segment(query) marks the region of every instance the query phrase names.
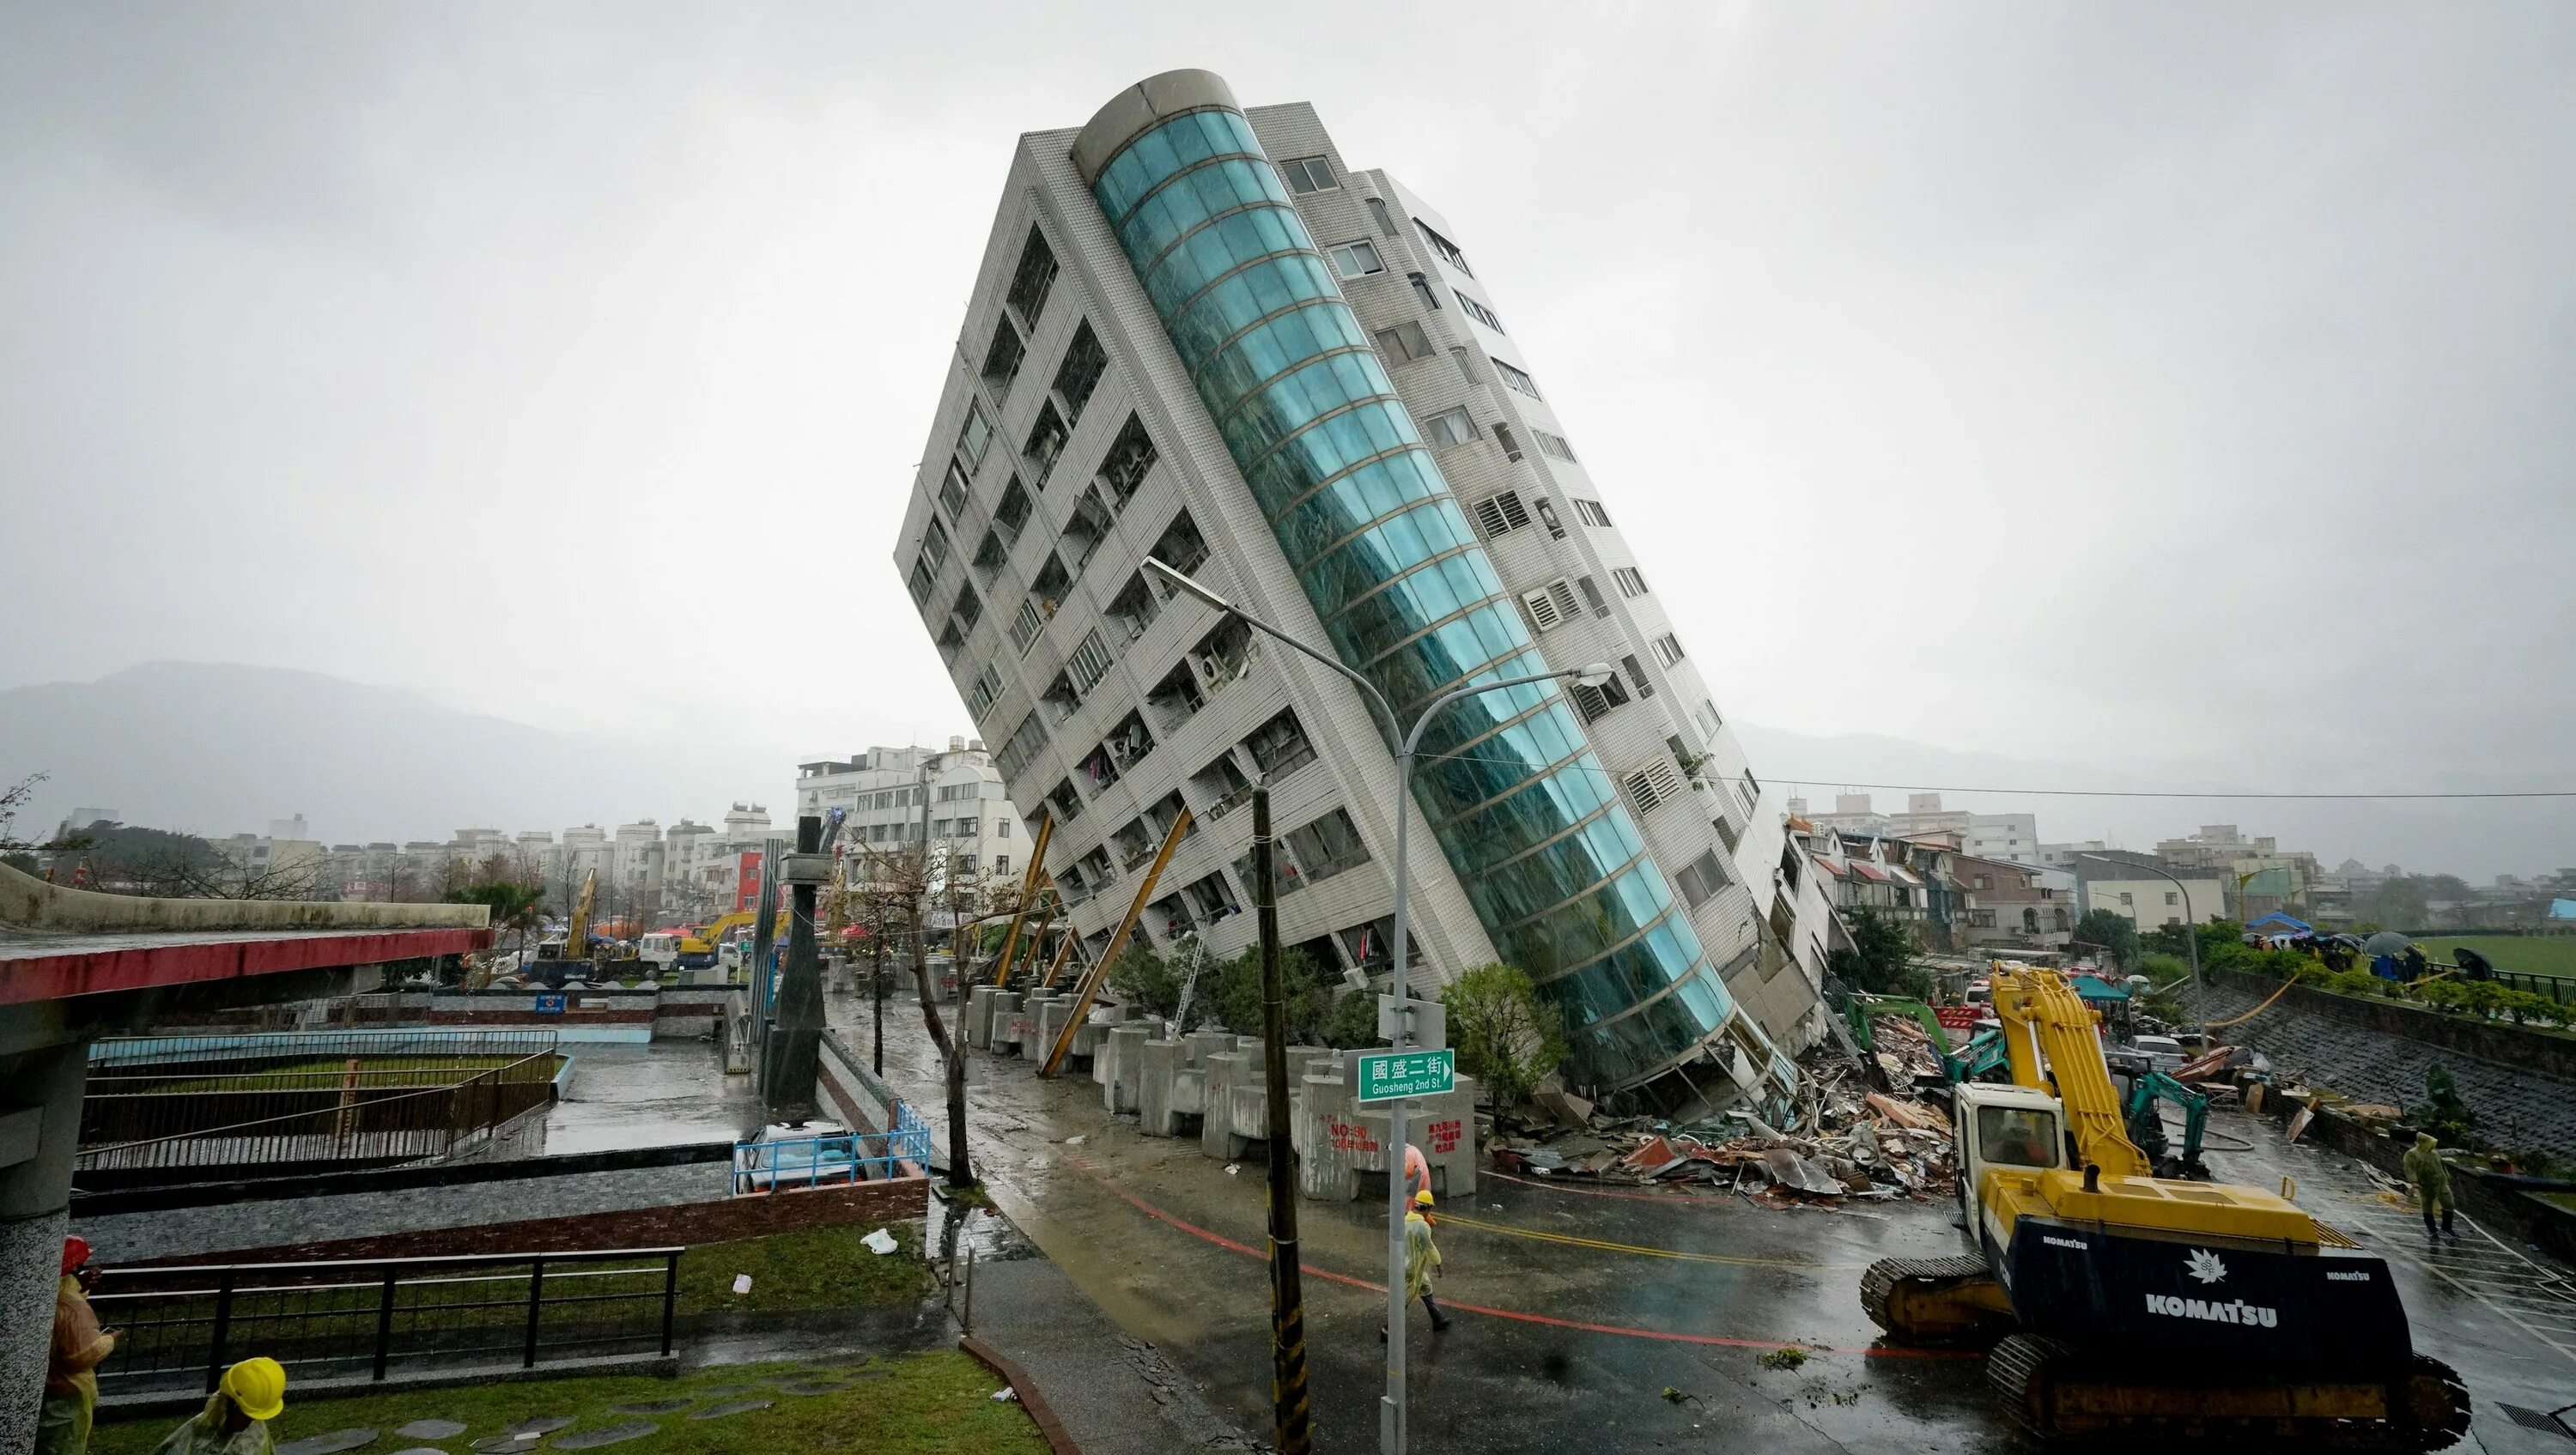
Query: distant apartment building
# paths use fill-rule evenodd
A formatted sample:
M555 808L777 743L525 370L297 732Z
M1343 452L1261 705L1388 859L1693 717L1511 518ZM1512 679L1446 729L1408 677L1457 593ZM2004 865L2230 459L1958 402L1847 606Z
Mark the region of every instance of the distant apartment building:
M2135 851L2105 850L2100 857L2085 857L2077 866L2077 916L2094 909L2106 909L2129 918L2143 930L2170 924L2197 924L2234 916L2233 884L2225 870L2175 862Z
M797 814L827 814L836 807L848 815L840 840L844 860L860 873L891 866L908 846L930 843L944 873L975 880L1010 879L1025 873L1031 844L1027 822L1012 802L983 742L954 736L946 749L877 746L846 758L799 763Z
M1971 947L2062 949L2070 943L2076 919L2076 878L2071 871L1984 856L1961 855L1951 869L1970 899L1965 938Z
M1983 814L1944 808L1939 793L1910 793L1907 808L1903 813L1881 813L1874 808L1870 793L1838 793L1832 813L1811 813L1804 798L1789 798L1787 808L1790 816L1804 819L1817 829L1906 838L1938 834L1954 835L1955 846L1965 853L2035 865L2043 862L2033 814Z
M1526 969L1564 1012L1577 1084L1656 1107L1779 1094L1795 1077L1787 1055L1821 1033L1814 951L1791 945L1796 972L1765 982L1759 916L1774 906L1776 858L1740 860L1761 791L1686 646L1470 255L1472 238L1382 171L1350 169L1309 105L1241 108L1217 76L1174 71L1121 93L1086 126L1021 137L893 555L1013 803L1057 823L1047 864L1087 942L1102 949L1166 830L1186 807L1193 828L1157 885L1141 933L1157 948L1192 934L1225 955L1249 940L1245 801L1266 777L1283 842L1283 932L1326 967L1386 975L1396 815L1412 816L1412 957L1426 986L1497 959ZM1607 663L1616 670L1597 686L1530 685L1462 700L1433 725L1414 801L1400 802L1386 730L1347 681L1141 573L1147 556L1169 563L1360 673L1408 715L1454 684Z
M2101 853L2109 847L2103 840L2042 844L2038 861L2041 865L2073 871L2079 867L2081 855Z

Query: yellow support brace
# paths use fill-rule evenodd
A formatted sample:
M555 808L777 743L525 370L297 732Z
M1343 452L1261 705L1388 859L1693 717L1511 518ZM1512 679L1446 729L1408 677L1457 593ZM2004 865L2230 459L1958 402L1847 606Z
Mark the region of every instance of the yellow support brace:
M1040 1073L1051 1079L1056 1073L1101 986L1147 904L1158 879L1194 820L1190 809L1181 808L1102 957L1082 979L1074 1005Z
M1020 898L1010 920L1003 946L995 964L995 984L1005 985L1024 919L1038 884L1044 878L1043 859L1055 818L1050 814L1041 818L1039 830L1031 851Z

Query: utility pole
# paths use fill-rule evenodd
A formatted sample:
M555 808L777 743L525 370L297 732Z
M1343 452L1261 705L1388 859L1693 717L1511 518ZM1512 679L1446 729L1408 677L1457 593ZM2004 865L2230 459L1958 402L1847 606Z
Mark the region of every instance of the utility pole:
M1274 1434L1280 1455L1307 1455L1313 1446L1306 1378L1301 1277L1286 1062L1287 1023L1275 895L1275 852L1271 829L1269 791L1265 780L1252 794L1254 886L1264 1007L1268 1174L1268 1247L1272 1300Z

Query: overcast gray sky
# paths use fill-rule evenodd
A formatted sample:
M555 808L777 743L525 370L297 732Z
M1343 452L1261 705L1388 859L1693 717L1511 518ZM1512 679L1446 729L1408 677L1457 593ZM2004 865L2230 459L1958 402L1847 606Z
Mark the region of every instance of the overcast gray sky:
M1392 169L1452 219L1730 714L1806 733L1872 733L2033 760L2225 766L2265 788L2565 786L2576 695L2576 9L2565 5L1297 6L15 5L0 14L0 605L0 685L90 677L162 656L310 667L549 726L774 741L834 751L969 728L887 557L1015 134L1078 123L1122 84L1182 64L1222 71L1247 101L1313 100L1354 164ZM787 583L828 597L840 629L816 640L769 627L768 594ZM766 719L709 724L711 707L753 702Z

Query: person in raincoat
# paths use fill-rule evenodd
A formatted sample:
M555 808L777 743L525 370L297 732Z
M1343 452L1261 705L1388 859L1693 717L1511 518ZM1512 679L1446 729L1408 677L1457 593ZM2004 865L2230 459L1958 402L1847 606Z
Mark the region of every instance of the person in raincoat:
M267 1423L282 1412L286 1377L283 1368L274 1359L255 1357L230 1366L222 1377L218 1390L208 1398L203 1409L177 1428L158 1446L154 1455L272 1455L273 1447Z
M1405 1221L1405 1285L1408 1304L1418 1298L1428 1312L1435 1332L1445 1331L1448 1321L1436 1303L1432 1288L1432 1275L1442 1267L1441 1255L1434 1241L1428 1215L1434 1203L1433 1194L1426 1188L1416 1193ZM1380 1337L1385 1338L1388 1331L1382 1325Z
M49 1361L41 1406L36 1449L39 1455L85 1455L99 1394L95 1369L114 1351L116 1335L102 1328L87 1298L98 1277L86 1239L68 1236L63 1247Z
M2414 1145L2402 1158L2402 1170L2417 1191L2428 1238L2438 1244L2440 1236L2447 1235L2455 1242L2459 1240L2454 1226L2455 1202L2447 1166L2437 1152L2438 1141L2430 1132L2419 1132ZM2438 1228L2436 1221L2437 1205L2440 1213Z

